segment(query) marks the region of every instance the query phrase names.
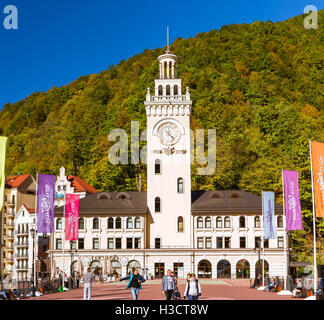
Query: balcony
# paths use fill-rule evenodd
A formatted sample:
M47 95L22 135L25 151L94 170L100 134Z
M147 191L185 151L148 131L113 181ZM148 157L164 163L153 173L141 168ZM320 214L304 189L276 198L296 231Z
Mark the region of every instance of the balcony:
M12 257L5 257L4 260L5 263L13 263L14 262L14 258Z
M15 217L15 213L11 211L7 211L9 212L6 212L5 216L9 218L14 218Z
M7 223L4 227L6 229L14 229L15 225L14 222L9 222L11 223Z
M28 242L24 242L26 243L17 243L16 246L18 248L24 248L29 247L29 246Z
M15 207L15 202L11 201L13 200L8 200L7 202L7 206L10 207Z
M23 230L17 231L17 229L14 233L16 234L14 235L24 236L29 235L29 231L27 230Z
M13 268L7 268L9 267L5 268L3 272L5 276L6 275L9 275L13 273Z
M13 233L9 233L4 235L5 240L14 240L14 234Z
M183 102L190 101L190 96L184 95L168 95L164 96L160 95L162 96L152 96L148 97L147 95L147 99L146 102L159 102L163 103L176 102Z
M4 247L3 251L4 250L6 252L13 252L14 250L14 246L7 246L9 247Z

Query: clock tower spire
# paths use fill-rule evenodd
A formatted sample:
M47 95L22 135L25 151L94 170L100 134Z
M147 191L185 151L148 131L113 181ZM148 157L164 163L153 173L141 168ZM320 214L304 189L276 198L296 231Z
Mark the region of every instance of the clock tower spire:
M147 120L147 202L150 216L149 227L148 246L152 248L175 247L175 243L188 248L193 247L192 238L191 197L190 130L190 120L192 104L188 87L183 95L182 81L177 75L177 69L178 57L169 51L169 27L167 33L167 52L158 57L159 65L159 78L155 80L154 96L148 88L145 104Z

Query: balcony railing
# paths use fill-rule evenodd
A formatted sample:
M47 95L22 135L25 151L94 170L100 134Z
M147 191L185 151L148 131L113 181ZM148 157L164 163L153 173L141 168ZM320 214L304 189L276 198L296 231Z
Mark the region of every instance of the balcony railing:
M190 101L190 96L182 95L176 95L170 96L172 95L168 96L153 96L147 97L146 103L147 102L183 102Z
M10 207L14 207L15 206L15 202L11 201L13 200L8 200L7 202L7 206Z
M10 229L15 227L15 224L12 222L7 224L3 227L7 228L11 228Z

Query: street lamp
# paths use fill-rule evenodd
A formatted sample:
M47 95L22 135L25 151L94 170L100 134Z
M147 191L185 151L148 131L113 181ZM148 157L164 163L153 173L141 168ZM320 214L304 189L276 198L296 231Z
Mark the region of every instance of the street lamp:
M37 287L36 281L35 264L35 233L36 233L34 228L31 228L30 231L31 237L32 235L33 243L33 247L32 264L32 275L33 279L34 287Z
M255 251L258 250L258 269L260 276L261 274L261 260L260 262L261 254L261 241L259 240L257 241L256 242L257 247L254 249Z
M73 248L73 246L75 243L74 241L70 241L70 248L69 252L71 257L70 274L70 289L72 289L72 277L73 269L72 265L73 261L73 256L74 252L77 252L77 249L75 248Z

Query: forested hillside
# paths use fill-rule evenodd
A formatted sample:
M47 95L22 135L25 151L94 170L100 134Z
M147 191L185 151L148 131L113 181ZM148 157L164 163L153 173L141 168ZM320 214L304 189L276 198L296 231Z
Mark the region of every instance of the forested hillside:
M183 80L183 87L189 86L193 103L192 128L217 129L217 170L212 176L196 176L196 165L192 169L192 190L229 189L240 189L260 194L261 190L276 191L277 200L281 202L281 168L300 171L300 184L305 230L294 234L296 251L301 259L308 258L311 253L308 243L311 238L311 188L308 139L324 142L324 9L319 14L319 28L306 30L303 22L304 16L295 17L284 22L256 22L251 24L231 25L186 39L176 38L170 49L179 57L178 74ZM68 173L78 175L99 190L138 190L137 175L140 169L143 174L143 185L145 190L145 168L128 165L115 166L108 163L108 133L114 128L126 128L129 133L131 120L139 120L142 130L146 126L144 102L147 87L153 87L154 79L158 77L158 63L156 58L165 51L165 47L154 50L147 50L98 74L84 76L69 84L59 88L55 87L47 92L37 92L17 103L5 105L0 114L0 135L8 136L6 174L43 173L58 174L60 166L65 166Z

